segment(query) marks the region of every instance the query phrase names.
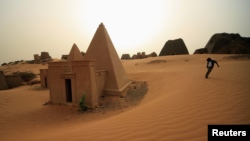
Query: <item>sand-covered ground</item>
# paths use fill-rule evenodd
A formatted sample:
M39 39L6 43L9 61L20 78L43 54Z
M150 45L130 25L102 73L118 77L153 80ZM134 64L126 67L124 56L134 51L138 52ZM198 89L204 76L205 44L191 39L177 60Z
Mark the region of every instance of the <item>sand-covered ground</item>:
M131 80L147 81L148 85L148 92L139 105L132 107L121 109L115 109L103 112L99 112L80 114L77 109L70 106L50 105L44 105L49 99L49 90L32 90L33 86L23 86L13 89L0 91L0 141L7 141L81 141L85 140L100 141L151 141L155 140L160 141L207 141L207 124L250 124L250 59L224 57L233 55L177 55L134 60L121 60ZM217 60L220 67L215 66L209 78L205 79L207 57ZM28 66L37 72L39 68L46 68L46 65L38 64L40 65ZM18 70L27 69L28 65L23 66L19 66ZM2 67L0 69L7 69Z

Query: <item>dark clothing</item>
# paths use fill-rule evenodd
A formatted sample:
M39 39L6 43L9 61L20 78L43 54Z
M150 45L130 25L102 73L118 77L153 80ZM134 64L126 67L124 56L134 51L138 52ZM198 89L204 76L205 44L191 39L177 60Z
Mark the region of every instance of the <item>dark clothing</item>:
M208 67L208 69L205 77L208 78L208 76L212 70L213 68L212 67Z
M209 60L208 62L207 60L207 67L208 69L206 73L205 78L209 78L208 77L212 70L214 66L214 64L217 64L218 68L219 66L217 62L218 61L213 60Z
M208 67L209 63L210 62L211 62L212 66L209 67L213 68L215 63L217 64L217 61L213 60L211 60L209 61L207 61L207 69L209 66Z

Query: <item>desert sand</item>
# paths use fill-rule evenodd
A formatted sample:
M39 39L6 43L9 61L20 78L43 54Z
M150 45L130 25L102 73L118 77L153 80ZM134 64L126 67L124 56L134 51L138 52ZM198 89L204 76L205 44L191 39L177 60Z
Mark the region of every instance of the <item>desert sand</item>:
M13 89L0 91L0 141L10 141L14 140L23 141L80 141L84 140L103 141L150 141L154 140L161 141L207 141L207 124L250 124L250 59L225 59L224 57L233 55L206 55L182 55L158 57L134 60L121 60L131 80L147 81L149 87L149 91L139 105L123 109L118 109L102 112L79 114L76 107L61 105L44 105L49 99L49 89L36 91L31 88L35 87L26 85ZM206 67L206 58L209 57L218 61L220 67L215 66L208 79L205 79ZM46 65L39 64L39 65L20 66L11 68L21 71L27 69L33 69L36 74L40 68L46 68Z

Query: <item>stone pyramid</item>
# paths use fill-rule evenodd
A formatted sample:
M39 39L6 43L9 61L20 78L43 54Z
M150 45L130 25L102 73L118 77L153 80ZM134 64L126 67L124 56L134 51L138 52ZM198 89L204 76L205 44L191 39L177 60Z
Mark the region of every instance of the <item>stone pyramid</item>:
M90 44L84 57L84 59L89 60L94 60L96 65L96 70L105 70L109 72L107 72L107 76L106 83L104 88L104 92L105 94L105 90L116 91L122 91L129 83L130 82L124 68L112 42L106 29L102 22L96 31L94 36Z
M73 45L69 54L67 58L67 62L68 61L83 60L83 57L79 49L76 44L73 44Z
M176 55L189 54L189 53L186 46L184 42L181 38L173 40L168 40L163 47L159 55L160 56L172 55Z

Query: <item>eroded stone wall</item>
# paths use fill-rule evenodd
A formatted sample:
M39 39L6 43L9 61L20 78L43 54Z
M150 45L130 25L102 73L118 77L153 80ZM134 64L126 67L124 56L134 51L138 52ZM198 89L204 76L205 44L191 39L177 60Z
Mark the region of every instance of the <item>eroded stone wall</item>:
M49 78L48 69L40 69L40 77L41 87L44 88L49 88Z
M2 71L0 71L0 90L4 90L9 88L8 87L6 79L4 75L4 72Z
M208 42L205 47L208 51L208 53L213 54L250 54L250 38L245 37L241 37L240 34L219 33L218 33L213 35Z
M122 54L121 60L126 60L131 59L129 54Z
M5 75L6 81L9 88L12 88L17 87L22 85L22 80L20 76L21 75Z

